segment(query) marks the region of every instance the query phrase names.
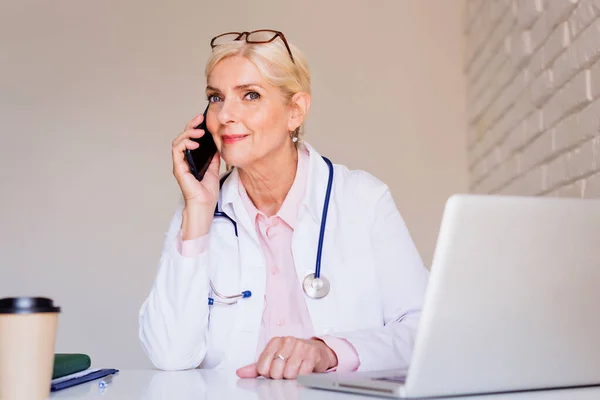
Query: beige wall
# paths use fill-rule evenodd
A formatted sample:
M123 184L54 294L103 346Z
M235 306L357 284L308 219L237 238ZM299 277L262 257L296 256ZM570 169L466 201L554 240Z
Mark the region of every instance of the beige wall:
M209 38L224 31L269 28L280 29L307 54L313 73L314 101L307 129L307 140L335 162L366 170L388 183L427 265L431 259L444 202L451 193L467 191L465 112L463 69L463 9L461 1L256 1L85 1L79 0L43 1L24 0L0 3L0 255L0 296L24 294L53 296L63 308L56 351L89 353L96 364L127 368L149 366L137 340L137 311L149 290L156 270L164 232L178 201L178 189L171 174L170 143L193 115L205 109L203 65L209 53Z
M510 2L502 0L468 0L466 4L467 67L468 83L470 188L474 192L487 193L600 198L600 0L521 0Z

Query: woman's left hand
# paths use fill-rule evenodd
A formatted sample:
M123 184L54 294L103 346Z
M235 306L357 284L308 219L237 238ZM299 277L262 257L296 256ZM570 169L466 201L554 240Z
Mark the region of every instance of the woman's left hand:
M276 337L270 340L256 363L248 365L237 370L237 375L241 378L255 378L259 376L275 379L296 379L298 375L309 374L313 372L323 372L329 369L337 366L338 361L335 352L322 341L317 339L300 339L293 337Z

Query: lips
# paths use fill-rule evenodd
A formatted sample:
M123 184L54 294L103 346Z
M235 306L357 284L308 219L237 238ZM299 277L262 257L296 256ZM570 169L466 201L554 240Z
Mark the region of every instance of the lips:
M231 144L236 143L244 139L250 135L244 134L239 135L235 134L231 134L233 135L223 135L221 136L223 143L227 144Z

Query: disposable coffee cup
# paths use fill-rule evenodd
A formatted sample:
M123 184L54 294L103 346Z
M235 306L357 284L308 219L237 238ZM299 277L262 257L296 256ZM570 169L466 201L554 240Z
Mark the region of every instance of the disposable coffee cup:
M55 306L52 299L37 297L0 298L0 400L41 400L49 398L51 379L53 370L54 350L58 319L60 308Z

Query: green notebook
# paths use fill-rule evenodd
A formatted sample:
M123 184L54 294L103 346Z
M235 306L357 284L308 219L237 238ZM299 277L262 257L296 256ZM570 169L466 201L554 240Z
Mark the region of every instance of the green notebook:
M89 356L84 354L55 354L54 360L53 373L52 379L58 378L75 373L88 369L91 365L91 360Z

